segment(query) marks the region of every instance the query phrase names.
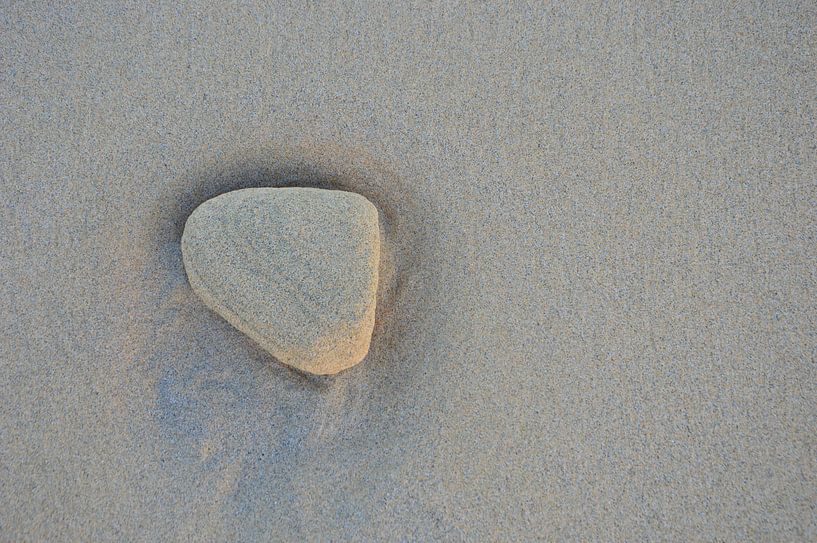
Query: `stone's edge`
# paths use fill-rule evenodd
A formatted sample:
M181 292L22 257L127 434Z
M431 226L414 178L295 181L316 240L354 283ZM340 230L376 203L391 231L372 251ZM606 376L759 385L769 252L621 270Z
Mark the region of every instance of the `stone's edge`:
M340 189L328 189L312 187L249 187L229 191L213 197L201 203L193 213L205 204L212 203L225 197L230 196L235 196L236 193L246 193L281 192L306 192L314 194L323 193L336 193L351 197L361 202L373 212L377 218L378 214L377 207L367 198L361 194Z
M333 375L355 366L363 360L369 352L375 321L379 280L380 250L379 213L375 205L363 195L346 191L333 191L356 197L367 208L373 219L374 247L372 258L374 262L374 270L372 303L368 306L361 321L362 325L358 334L351 335L347 341L337 342L325 349L319 348L321 338L309 352L291 354L254 328L234 312L222 304L212 295L196 270L192 258L188 256L188 226L198 211L202 211L204 206L223 196L236 192L297 189L316 192L326 190L307 187L259 187L231 191L205 201L195 208L186 221L181 240L182 262L192 289L207 307L250 338L265 350L281 362L296 369L317 375ZM346 359L343 364L338 364L339 358L334 352L346 350L361 338L363 347ZM310 359L309 365L298 364L297 359Z

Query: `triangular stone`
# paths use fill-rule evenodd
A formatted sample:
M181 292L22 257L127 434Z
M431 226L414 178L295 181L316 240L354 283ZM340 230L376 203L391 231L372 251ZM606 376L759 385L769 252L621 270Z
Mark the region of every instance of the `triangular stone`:
M380 247L377 210L364 196L348 192L307 188L250 188L227 193L202 203L187 220L182 238L183 261L192 288L206 305L254 340L281 362L312 374L333 374L357 364L367 355L374 323Z

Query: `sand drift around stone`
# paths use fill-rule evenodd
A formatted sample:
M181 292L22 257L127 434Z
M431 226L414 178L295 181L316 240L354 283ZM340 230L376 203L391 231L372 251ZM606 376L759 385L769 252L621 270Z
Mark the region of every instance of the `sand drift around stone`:
M380 251L378 213L374 205L361 195L342 191L307 188L251 188L226 193L202 203L188 218L182 238L182 252L185 269L192 288L206 305L259 344L281 362L312 374L334 374L360 362L367 355L374 325Z

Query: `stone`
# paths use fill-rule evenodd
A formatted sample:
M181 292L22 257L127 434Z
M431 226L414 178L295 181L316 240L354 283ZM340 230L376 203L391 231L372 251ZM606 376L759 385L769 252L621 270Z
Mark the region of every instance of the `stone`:
M191 286L205 304L283 363L309 373L323 375L334 374L359 363L368 353L375 317L380 246L377 208L360 194L342 191L307 188L249 188L223 194L201 204L188 218L182 238L183 263Z

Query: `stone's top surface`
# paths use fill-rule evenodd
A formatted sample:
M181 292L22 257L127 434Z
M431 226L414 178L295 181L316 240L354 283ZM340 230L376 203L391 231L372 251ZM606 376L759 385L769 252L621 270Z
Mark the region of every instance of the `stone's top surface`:
M374 323L380 247L377 210L364 196L348 192L307 188L250 188L227 193L202 203L188 218L182 239L183 260L191 286L207 305L285 364L315 374L333 374L357 364L367 355Z

